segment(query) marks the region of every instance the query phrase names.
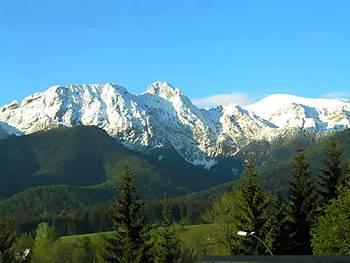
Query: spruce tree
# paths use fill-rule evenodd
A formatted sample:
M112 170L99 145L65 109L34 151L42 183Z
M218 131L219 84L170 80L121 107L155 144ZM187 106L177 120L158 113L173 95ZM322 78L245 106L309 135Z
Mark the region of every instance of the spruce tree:
M114 202L112 206L111 218L113 222L114 234L112 238L105 238L103 245L105 252L105 259L110 262L133 263L150 262L151 260L150 249L148 239L148 230L143 216L141 216L140 211L142 204L139 200L136 191L135 185L131 173L130 169L126 164L118 192L119 196Z
M309 169L309 165L306 163L305 158L304 151L301 150L296 153L292 162L292 177L289 183L290 216L290 220L291 220L289 228L290 245L291 249L290 254L311 254L310 233L311 226L314 222L315 210L315 204L317 200L312 178Z
M15 235L12 227L9 223L0 222L0 263L4 263L13 262L15 261L15 254L13 246L14 246L15 240Z
M328 145L326 152L326 157L324 163L325 167L320 169L321 173L320 182L320 187L319 191L323 198L323 201L327 203L333 198L337 196L337 188L343 183L345 175L343 171L341 166L342 162L341 157L341 152L337 151L337 146L335 141L331 141Z
M273 241L272 248L273 254L278 254L282 255L288 253L288 249L286 246L289 240L288 233L286 230L288 227L288 211L289 207L287 203L283 198L281 192L277 192L277 195L274 201L273 208L272 217L273 215L272 225Z
M271 206L271 199L268 193L262 188L261 183L256 172L252 161L249 161L247 167L247 173L237 192L237 210L234 217L237 224L237 230L241 230L249 232L255 232L255 235L262 239L270 248L272 244L272 217L270 212ZM238 237L237 244L238 253L243 254L259 255L267 253L264 246L254 238L250 237ZM237 232L232 234L237 235Z
M181 255L181 248L180 241L176 227L173 223L171 219L171 214L167 200L166 202L165 200L162 212L162 222L160 227L158 231L156 245L156 262L163 263L163 262L172 263L179 262Z

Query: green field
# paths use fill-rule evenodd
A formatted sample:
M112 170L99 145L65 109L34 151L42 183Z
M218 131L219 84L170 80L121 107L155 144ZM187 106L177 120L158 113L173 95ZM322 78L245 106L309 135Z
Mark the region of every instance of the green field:
M227 255L228 253L227 249L221 245L213 244L213 238L214 230L213 225L209 224L203 224L199 225L191 225L180 227L180 237L183 242L184 246L193 250L201 254L216 255ZM99 249L99 244L101 243L103 236L109 236L114 232L103 232L99 233L96 233L80 235L68 236L62 237L62 241L66 243L75 243L78 239L87 238L92 242L97 249Z

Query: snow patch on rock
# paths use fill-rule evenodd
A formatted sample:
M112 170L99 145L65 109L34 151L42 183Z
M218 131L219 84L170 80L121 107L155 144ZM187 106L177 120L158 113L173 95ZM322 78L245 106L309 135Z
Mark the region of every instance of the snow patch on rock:
M148 86L147 90L139 95L130 94L124 87L111 83L58 86L54 86L43 92L34 94L21 101L15 101L0 108L0 127L5 133L19 135L28 134L57 127L72 127L80 125L92 125L102 128L111 136L121 141L126 147L141 151L164 147L170 144L186 161L209 169L216 164L216 156L235 156L241 147L253 141L266 140L272 140L295 129L318 131L333 131L342 130L350 127L350 101L338 99L311 99L299 97L293 95L277 94L266 97L256 103L243 107L233 103L226 106L221 106L208 110L198 108L178 89L165 82L158 81Z

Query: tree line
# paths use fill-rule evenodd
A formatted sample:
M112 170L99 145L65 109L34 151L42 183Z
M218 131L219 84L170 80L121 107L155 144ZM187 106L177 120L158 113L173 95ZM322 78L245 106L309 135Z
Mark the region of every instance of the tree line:
M13 226L18 234L30 233L34 234L38 225L42 222L47 222L52 228L53 226L59 236L83 234L95 232L103 232L112 229L112 221L109 215L109 209L111 201L96 203L96 204L80 206L71 206L63 210L54 209L47 211L44 207L49 205L43 204L34 204L31 210L23 209L23 207L32 207L28 204L26 199L10 202L11 207L7 204L1 211L13 211L6 214L2 214L2 218L13 223ZM144 200L141 209L141 214L145 217L148 224L152 224L159 223L162 219L162 212L165 201L171 212L173 220L181 225L198 224L203 223L201 215L204 211L212 206L213 200L198 196L194 197L190 196L162 200ZM45 192L41 197L42 201L38 200L38 203L45 202L46 197ZM71 203L79 204L79 200L77 199ZM56 195L57 200L62 200L59 195ZM65 193L62 190L62 195Z
M109 214L113 225L113 234L109 236L104 236L98 247L102 250L97 252L89 239L81 239L71 244L63 241L57 234L55 228L46 223L40 223L36 229L35 238L28 236L27 243L21 240L24 244L18 245L11 225L3 223L0 229L0 263L7 262L33 262L37 263L56 262L138 262L194 262L196 256L190 251L182 246L179 237L179 230L172 217L167 202L163 201L162 218L160 224L147 224L145 218L142 213L143 204L138 197L134 181L128 166L126 166L118 191L120 195L114 201ZM27 244L33 249L29 255L23 255Z

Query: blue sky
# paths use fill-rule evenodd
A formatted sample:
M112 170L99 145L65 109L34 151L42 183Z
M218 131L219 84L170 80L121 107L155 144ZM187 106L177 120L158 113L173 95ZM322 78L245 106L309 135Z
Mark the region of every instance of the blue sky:
M271 93L291 93L302 96L314 97L327 96L349 96L350 82L350 1L326 0L289 1L271 0L211 0L126 0L122 1L114 0L59 0L5 1L0 2L0 105L19 99L55 84L115 82L124 86L132 93L140 93L153 81L164 80L179 88L191 98L207 98L209 104L232 99L244 104Z

